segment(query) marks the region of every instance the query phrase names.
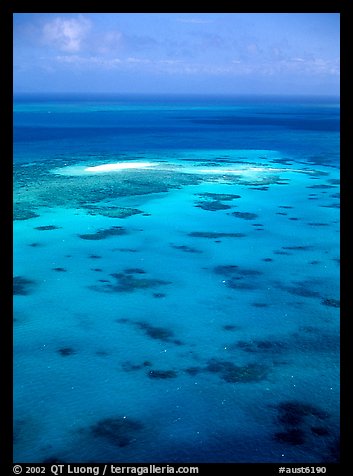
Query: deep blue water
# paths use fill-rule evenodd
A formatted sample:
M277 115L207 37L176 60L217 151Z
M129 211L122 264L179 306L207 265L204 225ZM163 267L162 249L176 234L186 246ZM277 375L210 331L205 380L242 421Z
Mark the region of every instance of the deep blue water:
M142 96L15 96L14 107L14 462L116 462L327 463L339 460L339 400L340 220L339 103L338 98ZM122 169L103 171L94 167L117 163Z

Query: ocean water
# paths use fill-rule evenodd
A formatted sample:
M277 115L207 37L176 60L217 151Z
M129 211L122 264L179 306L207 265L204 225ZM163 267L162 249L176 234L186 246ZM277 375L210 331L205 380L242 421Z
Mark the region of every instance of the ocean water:
M339 461L339 401L340 223L339 102L333 98L130 96L17 96L14 101L14 462L247 463L326 463Z

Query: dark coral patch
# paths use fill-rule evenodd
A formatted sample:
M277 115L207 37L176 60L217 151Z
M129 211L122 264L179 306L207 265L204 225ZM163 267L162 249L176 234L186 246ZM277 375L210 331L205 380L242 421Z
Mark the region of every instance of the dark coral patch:
M117 285L112 285L107 289L103 289L113 292L133 292L137 290L154 288L159 286L172 284L168 281L158 279L148 278L137 278L129 274L121 273L114 273L110 275L117 280Z
M118 226L113 226L113 227L106 229L101 229L94 233L82 234L78 235L81 239L90 240L101 240L111 236L118 236L126 234L127 232L125 228Z
M319 408L313 405L305 403L298 401L289 401L285 402L281 402L278 406L279 417L279 421L287 425L297 425L302 423L308 418L313 417L320 420L325 420L328 416L328 414Z
M185 245L176 245L172 244L171 247L175 249L190 253L202 253L202 251L197 249L196 248Z
M14 221L19 220L26 220L39 217L40 215L37 213L20 205L15 204L14 209L13 215L13 219Z
M243 233L225 233L219 232L221 233L215 232L192 232L188 234L188 236L200 238L207 238L211 239L222 238L237 238L243 237L247 236Z
M245 383L258 382L263 380L267 377L268 371L268 367L262 364L255 363L251 363L240 366L236 365L232 362L223 360L211 359L205 369L207 371L213 373L217 373L224 380L229 383Z
M229 324L223 326L223 329L227 331L232 331L240 329L238 328L240 327L235 325Z
M284 246L281 248L287 250L304 251L311 250L312 248L312 246L308 245L294 245L292 246Z
M263 273L256 269L247 268L243 268L237 265L219 265L214 268L215 274L219 274L226 278L222 282L225 286L232 289L241 290L253 290L258 288L257 282L253 278L259 276Z
M26 295L30 294L31 289L33 285L35 282L34 281L24 277L20 276L17 276L13 277L13 294L16 295Z
M124 273L129 274L145 274L146 272L141 268L129 268L124 270Z
M258 215L254 213L248 212L233 212L231 215L236 217L239 218L246 220L252 220L258 217Z
M60 227L53 225L47 225L45 226L39 226L34 228L34 229L42 231L51 230L53 230L61 228L62 227Z
M153 364L149 361L145 361L139 364L133 364L132 362L128 361L122 363L122 368L123 370L128 372L140 370L147 367L149 367Z
M298 428L293 428L286 431L280 432L275 433L274 438L277 442L293 445L302 445L305 441L305 433L302 429Z
M177 376L177 372L173 370L150 370L147 374L149 378L156 379L165 379L176 378Z
M307 223L307 225L315 227L318 227L329 226L329 223L315 222L311 222Z
M76 354L76 352L73 348L69 347L63 347L65 348L61 348L57 351L60 355L65 356L70 356Z
M194 376L200 373L201 371L202 373L202 368L198 367L190 367L186 369L185 368L185 372L192 376Z
M144 427L144 426L140 421L133 419L125 417L115 417L103 419L99 421L91 427L91 431L94 437L103 438L111 444L115 446L122 447L128 446L135 441L139 433Z
M340 308L340 300L335 299L331 298L326 298L322 300L321 303L322 304L326 306L338 308Z
M141 210L133 208L123 207L95 207L86 205L85 207L90 215L100 215L105 216L111 218L119 218L123 219L134 215L143 213Z
M149 337L153 339L176 344L177 345L181 345L180 341L174 338L174 333L169 329L161 327L153 326L146 322L136 322L135 324Z
M329 432L328 428L320 426L313 426L315 427L311 427L311 432L316 435L319 436L327 436L330 434L330 430Z
M254 187L249 187L249 189L253 190L264 191L268 191L269 187L267 186L258 186Z
M120 323L124 323L124 324L132 322L127 318L118 318L120 319L116 319L115 322Z
M286 350L287 347L284 342L272 340L252 340L250 341L241 341L237 342L236 346L243 350L247 352L254 353L281 353Z
M215 200L213 201L208 201L198 202L195 206L196 208L200 208L207 211L216 211L229 209L232 208L228 205L224 204L219 201Z
M228 287L232 289L239 290L254 290L258 288L253 282L249 281L242 281L241 278L235 278L233 277L232 279L226 280L224 284Z
M242 268L237 265L219 265L214 268L214 272L217 274L220 274L227 277L228 276L240 275L241 276L258 276L262 274L262 272L258 270L254 269L246 268Z
M239 266L237 265L219 265L214 268L214 272L217 274L220 274L226 276L230 276L237 272L239 268Z
M288 292L295 295L307 298L313 298L320 297L320 292L314 290L307 287L303 285L299 284L299 285L285 287L284 289Z
M335 185L318 184L314 184L316 185L307 186L306 188L315 189L328 189L335 188Z
M332 208L336 209L334 208L339 209L340 207L340 203L330 203L332 204L324 205L320 205L321 207L328 208Z
M214 200L221 201L232 201L232 200L241 198L241 196L236 194L231 194L213 193L208 192L204 193L198 194L199 197L203 197Z

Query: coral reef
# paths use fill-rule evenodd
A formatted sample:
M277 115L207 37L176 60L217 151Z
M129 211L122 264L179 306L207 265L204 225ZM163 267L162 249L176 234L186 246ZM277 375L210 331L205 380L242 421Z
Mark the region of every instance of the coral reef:
M188 236L200 238L207 238L211 239L222 238L239 238L244 237L247 235L243 233L232 233L212 232L206 232L194 231L196 232L192 232L188 233Z
M196 248L185 245L177 245L171 244L170 246L175 249L190 253L202 253L202 251L197 249Z
M64 347L57 350L57 352L62 356L70 356L76 354L76 352L73 348L69 347Z
M232 216L246 220L252 220L258 217L258 215L254 213L248 212L232 212L231 214Z
M205 369L209 372L218 374L224 380L229 383L245 383L258 382L264 380L267 376L269 370L267 366L263 364L255 363L251 362L251 363L240 366L237 365L232 362L223 360L211 359L208 363Z
M44 231L51 230L60 229L61 227L53 225L47 225L43 226L40 226L33 228L40 231Z
M149 337L153 339L159 340L163 342L167 342L172 343L178 345L182 345L181 341L174 338L174 333L169 329L161 327L153 326L146 322L141 322L139 321L134 323L139 329L143 330L145 334Z
M30 294L32 287L35 283L34 281L24 277L20 276L16 276L14 277L13 278L13 294L16 295L26 295Z
M126 234L127 232L125 228L118 226L113 226L113 227L106 229L101 229L94 233L81 234L77 235L82 239L87 240L101 240L111 236L118 236Z
M165 379L176 378L177 376L177 372L173 370L149 370L151 371L147 372L148 377L154 379Z
M163 280L151 278L136 278L136 277L126 273L114 273L110 275L115 278L118 284L112 285L108 285L104 287L103 291L118 292L133 292L137 290L148 289L152 288L166 285L171 284L171 282Z
M90 430L94 437L102 438L114 446L123 447L127 446L134 442L143 428L145 427L140 421L123 416L111 417L100 420L90 428Z
M224 204L220 201L216 200L212 201L206 201L196 202L195 208L200 208L209 211L216 211L228 209L232 208L228 205Z

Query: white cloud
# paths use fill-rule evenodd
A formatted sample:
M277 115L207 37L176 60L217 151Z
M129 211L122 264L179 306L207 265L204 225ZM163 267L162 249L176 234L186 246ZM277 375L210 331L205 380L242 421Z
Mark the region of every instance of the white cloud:
M193 24L206 24L213 23L212 20L207 20L199 18L177 18L176 20L177 22Z
M108 59L102 57L96 56L91 56L87 57L76 55L60 55L55 57L56 63L72 65L81 69L90 69L93 67L104 67L107 69L111 69L121 64L122 60L118 58L114 58Z
M82 48L82 43L91 27L91 22L87 19L82 17L76 18L69 18L58 17L46 23L43 27L42 34L42 38L45 43L49 45L52 45L58 49L70 53L74 53L79 52Z

